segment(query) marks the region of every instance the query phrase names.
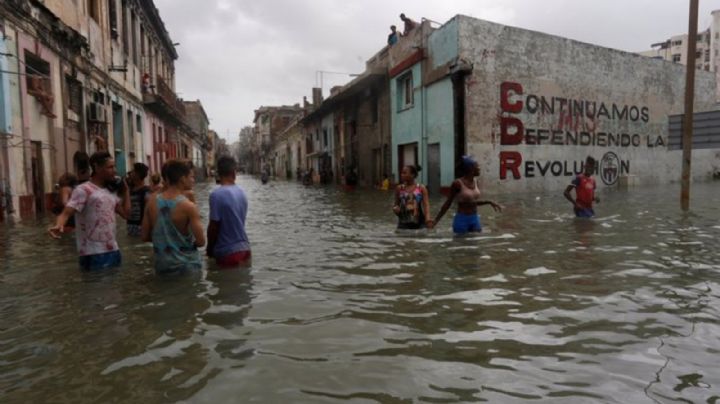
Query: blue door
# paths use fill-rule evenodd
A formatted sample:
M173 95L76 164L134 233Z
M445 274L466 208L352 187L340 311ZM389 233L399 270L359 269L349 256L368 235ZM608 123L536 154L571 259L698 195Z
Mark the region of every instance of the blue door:
M122 176L126 175L127 170L126 167L126 163L123 130L123 118L122 107L118 104L113 102L112 106L113 110L113 128L114 150L114 158L118 175Z

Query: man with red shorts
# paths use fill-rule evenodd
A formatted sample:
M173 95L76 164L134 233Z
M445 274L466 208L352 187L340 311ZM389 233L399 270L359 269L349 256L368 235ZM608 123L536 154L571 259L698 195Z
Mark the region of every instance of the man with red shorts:
M207 256L214 257L219 268L229 268L250 264L251 255L250 246L245 230L245 226L248 204L244 190L235 184L236 176L236 162L234 158L229 156L224 156L217 161L217 173L220 186L210 194L210 220L207 231Z
M583 173L579 174L565 190L564 195L573 205L576 217L583 218L590 218L594 216L594 211L592 207L593 203L599 201L595 196L596 183L592 176L595 171L595 167L596 163L593 157L588 156L584 165ZM572 199L571 191L575 189L576 199Z

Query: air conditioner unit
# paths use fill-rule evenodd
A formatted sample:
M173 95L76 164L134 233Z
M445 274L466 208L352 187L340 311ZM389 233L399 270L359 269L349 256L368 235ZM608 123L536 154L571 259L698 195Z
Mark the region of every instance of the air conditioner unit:
M88 104L88 120L95 122L106 122L106 112L104 106L101 104L92 102Z

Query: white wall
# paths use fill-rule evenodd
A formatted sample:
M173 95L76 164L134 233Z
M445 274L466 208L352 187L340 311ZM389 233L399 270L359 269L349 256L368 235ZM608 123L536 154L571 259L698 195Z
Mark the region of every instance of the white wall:
M683 112L685 68L679 64L646 58L638 55L591 45L541 33L505 26L461 16L459 27L460 57L472 63L473 70L466 80L466 115L468 150L480 160L483 181L487 187L502 191L560 189L569 184L572 174L566 173L565 165L572 167L590 154L599 160L613 152L627 170L626 174L640 176L640 183L665 183L680 179L680 154L667 149L669 130L668 116ZM713 73L697 71L696 76L696 112L714 108L715 80ZM574 115L556 105L554 111L543 110L539 104L540 97L560 103L560 98L588 102L599 110L594 114L585 113ZM693 164L693 176L704 179L718 162L716 153L697 152ZM525 131L521 144L503 144L502 127L502 121L513 123L521 122ZM501 169L501 152L505 158L510 153L522 158L517 179L514 171ZM567 145L568 133L600 139L591 144ZM630 144L608 145L609 133L629 136ZM539 144L532 144L532 136L538 129L550 137ZM505 140L513 140L514 125L510 124ZM508 106L501 107L501 94L506 94ZM608 110L608 114L599 114L600 103ZM557 131L556 144L552 143L552 131ZM503 83L512 83L505 90L501 91ZM558 163L563 170L557 174ZM598 180L598 186L604 186L603 181ZM501 171L507 175L501 180Z

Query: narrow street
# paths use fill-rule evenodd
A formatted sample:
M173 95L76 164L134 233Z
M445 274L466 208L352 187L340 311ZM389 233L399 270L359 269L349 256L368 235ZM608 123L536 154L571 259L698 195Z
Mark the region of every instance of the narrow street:
M329 402L345 399L385 402L434 400L469 401L481 398L496 402L564 396L570 401L647 402L646 391L671 397L682 387L684 398L705 397L704 385L719 385L716 361L720 293L720 224L717 217L717 184L695 185L693 214L684 216L676 211L676 186L602 192L595 221L577 221L560 194L492 195L506 207L502 214L481 210L487 233L467 238L453 238L448 217L431 233L396 233L389 191L345 192L335 187L304 187L295 182L272 181L264 186L255 177L241 176L238 181L250 198L248 231L254 253L251 271L204 271L199 278L162 278L153 274L149 245L125 238L123 224L117 229L124 262L120 269L91 274L78 271L73 237L56 242L45 235L50 218L0 227L0 308L4 326L0 332L0 382L5 402L73 401L86 396L147 403L171 401L214 402ZM210 183L198 183L196 191L205 221ZM431 208L435 212L443 201L433 198ZM696 379L695 388L683 380Z

